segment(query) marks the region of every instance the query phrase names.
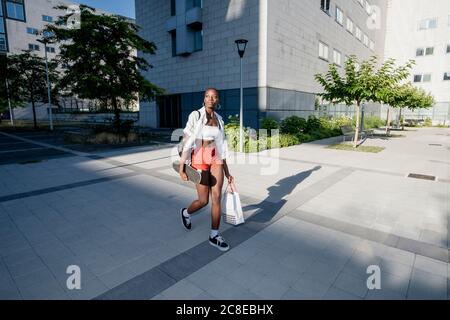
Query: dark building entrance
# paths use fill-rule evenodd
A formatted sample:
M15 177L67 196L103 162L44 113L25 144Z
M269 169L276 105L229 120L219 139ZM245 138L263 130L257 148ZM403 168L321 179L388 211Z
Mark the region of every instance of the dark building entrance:
M168 96L161 96L157 98L157 103L159 110L159 127L164 128L178 128L182 127L181 118L181 95L170 95Z

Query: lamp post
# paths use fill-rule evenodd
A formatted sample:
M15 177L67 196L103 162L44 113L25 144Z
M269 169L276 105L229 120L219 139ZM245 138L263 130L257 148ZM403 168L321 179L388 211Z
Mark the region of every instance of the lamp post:
M14 117L13 110L11 106L11 104L9 90L8 80L6 79L5 78L6 90L7 96L9 109L10 119L11 125L14 126Z
M243 66L243 58L248 41L248 40L243 39L239 39L235 41L235 42L237 46L239 57L240 55L240 152L243 152L244 146L243 122Z
M48 61L47 52L47 44L51 41L44 35L43 39L38 39L37 41L44 44L45 56L46 75L48 91L49 112L49 116L50 128L53 132L53 118L52 113L51 94L51 85L49 77Z

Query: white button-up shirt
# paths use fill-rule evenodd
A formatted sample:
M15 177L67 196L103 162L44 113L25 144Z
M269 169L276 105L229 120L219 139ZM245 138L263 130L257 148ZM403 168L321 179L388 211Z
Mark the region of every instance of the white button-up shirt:
M207 119L205 107L203 107L197 111L194 111L190 113L186 126L183 131L187 138L186 142L184 145L183 152L186 152L193 148L201 147L196 145L196 141L197 139L201 140L202 138L201 134L203 129L203 126L207 124ZM215 115L218 121L219 129L221 134L219 134L218 138L214 141L216 145L218 154L221 160L225 160L228 156L228 146L225 134L224 127L224 122L221 116L215 112Z

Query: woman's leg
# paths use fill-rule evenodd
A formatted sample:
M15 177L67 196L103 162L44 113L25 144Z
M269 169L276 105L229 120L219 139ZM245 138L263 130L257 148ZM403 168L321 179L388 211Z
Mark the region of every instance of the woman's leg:
M218 230L220 225L221 201L221 197L224 177L223 169L223 165L211 165L211 188L212 208L211 212L212 218L211 228L214 230Z
M196 186L198 197L198 199L192 202L192 203L187 210L188 214L192 214L208 205L209 197L209 185L197 184Z

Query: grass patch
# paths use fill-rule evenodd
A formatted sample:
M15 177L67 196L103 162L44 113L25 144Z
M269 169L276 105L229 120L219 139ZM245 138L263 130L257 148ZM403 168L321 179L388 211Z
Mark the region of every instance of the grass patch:
M385 149L384 147L372 146L359 146L355 148L354 148L352 144L344 143L340 143L342 144L336 144L328 146L327 149L341 150L348 151L360 152L373 153L378 153L384 150Z

